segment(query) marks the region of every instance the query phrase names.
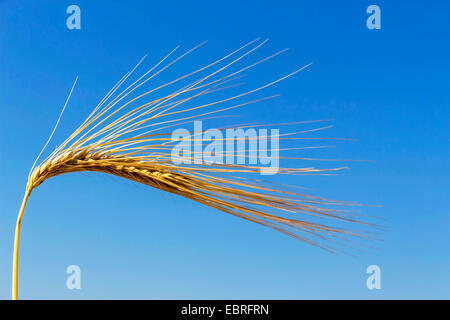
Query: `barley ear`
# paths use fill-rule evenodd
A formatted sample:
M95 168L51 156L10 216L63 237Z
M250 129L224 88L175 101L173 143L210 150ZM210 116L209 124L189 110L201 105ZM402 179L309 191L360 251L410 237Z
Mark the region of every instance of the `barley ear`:
M335 245L352 247L354 238L361 239L372 235L367 232L357 230L352 226L374 226L361 220L359 215L342 207L360 205L353 202L336 201L299 192L292 187L249 177L261 174L266 167L262 164L220 161L196 161L196 153L181 156L172 152L176 143L171 132L165 130L193 121L214 118L217 113L244 107L276 96L247 98L305 69L309 64L271 82L234 93L228 97L217 96L213 93L234 87L229 83L242 76L242 72L254 67L286 50L280 51L236 71L238 62L266 43L257 39L215 61L161 85L148 88L142 93L143 85L202 44L196 46L162 67L162 63L170 57L177 47L153 67L117 95L116 92L133 72L142 60L113 87L81 125L40 164L36 160L30 171L25 195L18 215L15 233L13 262L12 299L18 299L18 263L20 230L22 218L28 198L32 191L46 180L66 173L85 172L95 172L109 174L189 199L220 212L273 229L294 238L328 251L337 252ZM347 167L316 168L309 165L305 167L277 167L277 174L300 176L304 175L333 174ZM307 130L258 136L267 140L273 138L300 141L317 139L306 135L329 127L325 126ZM195 131L187 137L195 143L200 132ZM227 129L237 129L248 128L248 124L224 127ZM298 158L285 158L306 161L321 160L308 157ZM243 136L240 141L245 143L258 137ZM52 137L61 117L62 112L56 125L40 156ZM289 123L294 124L324 121L317 120ZM232 156L252 156L235 152ZM223 151L217 151L219 156L227 155ZM166 93L165 88L177 86ZM276 146L275 151L284 150ZM208 69L208 75L201 73ZM286 149L307 149L312 147ZM157 90L159 95L152 96ZM129 96L133 91L136 96Z

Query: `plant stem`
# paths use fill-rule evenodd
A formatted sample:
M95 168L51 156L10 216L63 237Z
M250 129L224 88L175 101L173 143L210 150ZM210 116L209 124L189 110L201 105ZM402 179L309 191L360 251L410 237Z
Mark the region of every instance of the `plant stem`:
M24 210L26 206L27 201L30 194L30 191L27 190L24 197L19 213L17 220L15 232L14 248L13 259L12 285L12 300L18 300L18 266L19 246L20 230L21 222Z

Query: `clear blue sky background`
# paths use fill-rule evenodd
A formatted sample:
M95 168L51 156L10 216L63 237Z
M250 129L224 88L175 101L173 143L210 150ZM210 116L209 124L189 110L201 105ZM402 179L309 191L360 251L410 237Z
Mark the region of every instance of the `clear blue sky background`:
M256 56L262 57L273 51L289 47L288 53L249 73L249 84L258 84L275 78L312 61L313 67L267 91L282 94L277 100L253 105L240 111L246 121L281 122L332 118L334 127L322 135L356 139L335 144L335 148L307 153L331 158L373 160L369 162L348 163L352 168L338 176L288 178L282 180L309 188L326 197L384 206L363 210L382 219L387 228L382 241L374 244L379 250L366 250L355 258L344 255L332 255L268 229L226 215L188 200L104 175L74 174L50 179L32 193L23 221L20 257L20 297L25 298L89 299L96 298L266 298L270 299L351 298L450 298L450 213L449 72L449 3L445 1L146 1L23 1L0 0L0 248L0 298L10 298L11 267L13 232L29 169L50 131L76 75L81 78L51 148L67 136L83 119L113 84L145 53L149 54L148 66L179 44L185 50L206 39L210 42L179 65L185 70L201 65L257 37L268 37L272 40ZM82 289L70 291L65 286L67 265L78 264L82 271ZM382 290L366 289L366 267L372 264L380 265L382 273ZM379 4L382 16L382 30L366 29L366 7L371 4ZM72 3L81 7L82 29L74 31L66 29L66 9Z

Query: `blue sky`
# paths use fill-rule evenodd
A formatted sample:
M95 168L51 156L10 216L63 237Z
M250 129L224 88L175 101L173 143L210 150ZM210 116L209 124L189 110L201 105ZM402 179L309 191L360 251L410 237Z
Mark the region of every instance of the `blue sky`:
M0 1L0 230L0 298L10 298L11 267L13 232L29 169L52 128L76 74L79 81L50 149L61 141L81 122L115 82L145 54L149 54L147 68L179 44L184 51L205 40L207 44L183 61L177 70L189 70L226 53L257 37L267 37L271 40L256 56L261 57L289 46L289 52L248 73L249 86L270 81L310 62L314 65L266 92L282 94L277 100L253 105L239 111L245 120L269 123L322 119L334 119L332 128L322 135L355 139L336 142L334 148L312 151L308 155L345 159L363 159L372 161L347 163L352 169L331 177L295 177L273 179L313 189L315 193L331 198L384 206L365 208L364 212L381 218L386 228L382 241L375 243L377 250L367 250L355 257L329 254L273 231L229 216L184 199L105 175L73 174L50 179L32 193L23 221L20 254L20 298L90 299L101 298L133 299L219 298L315 299L450 298L450 202L448 197L450 148L448 124L450 119L448 2L390 1L177 1L74 1L25 1ZM66 289L66 266L78 264L82 272L82 290ZM365 269L372 264L380 265L382 290L367 290ZM82 30L67 30L66 9L71 3L81 7ZM366 8L375 3L381 8L381 30L368 30ZM161 79L169 79L176 73L169 73Z

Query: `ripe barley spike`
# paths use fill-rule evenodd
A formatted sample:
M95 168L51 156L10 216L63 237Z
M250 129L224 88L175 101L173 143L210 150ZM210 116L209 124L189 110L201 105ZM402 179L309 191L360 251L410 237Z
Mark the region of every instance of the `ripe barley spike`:
M171 131L178 126L194 121L230 116L222 113L276 97L272 96L258 96L263 90L295 74L308 66L303 67L289 74L275 78L267 83L244 90L241 83L235 83L244 76L244 72L256 67L287 50L279 51L242 66L241 63L254 56L256 50L265 44L268 40L256 39L212 62L192 71L175 76L172 81L155 84L163 71L172 70L177 62L200 47L202 43L179 55L176 48L142 75L135 76L137 68L143 61L145 57L119 80L76 130L48 156L41 162L37 162L52 137L75 86L75 82L51 135L32 167L28 176L25 195L18 217L15 232L12 283L12 299L18 299L18 265L20 226L27 201L33 190L49 178L68 173L92 171L110 174L181 196L237 217L263 225L331 252L341 252L342 246L354 248L353 239L369 238L372 233L364 229L373 225L360 219L359 215L345 207L359 205L352 202L335 201L302 193L289 186L250 177L261 173L262 165L211 163L189 161L194 155L173 161ZM279 168L278 174L297 175L333 174L345 167L317 168L308 166L296 168ZM305 136L328 127L317 127L312 129L279 134L280 140L299 141L316 140L322 138ZM289 158L303 161L322 160L307 158ZM248 124L225 128L249 128ZM285 126L302 124L302 122L279 124ZM222 93L230 91L234 93L224 97ZM335 221L331 225L327 221Z

